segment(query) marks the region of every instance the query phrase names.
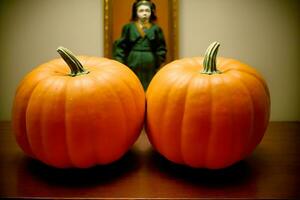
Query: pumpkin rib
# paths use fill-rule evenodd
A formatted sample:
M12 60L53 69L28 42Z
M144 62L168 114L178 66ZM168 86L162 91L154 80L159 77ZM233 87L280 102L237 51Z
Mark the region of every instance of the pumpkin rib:
M209 167L210 165L211 160L209 159L213 159L215 158L210 155L213 147L211 144L213 139L213 132L215 135L214 126L210 126L209 136L207 140L207 148L206 152L205 165L203 166ZM210 113L210 123L213 124L214 124L214 114L213 116L214 110L214 105L215 99L213 94L214 88L213 86L212 88L212 82L211 77L214 76L215 75L207 75L210 76L208 79L209 81L210 90L209 91L211 102L212 102L210 106L211 110Z
M65 112L66 108L66 94L67 82L65 82L65 79L69 79L69 77L53 76L52 85L51 83L51 88L55 86L55 81L61 81L64 86L59 90L55 88L55 96L60 97L62 102L56 104L63 107L59 109L52 108L49 112L53 114L48 115L47 113L42 115L42 116L46 115L46 117L51 116L50 119L54 117L56 113L60 114L54 118L61 118L58 123L63 126L56 130L58 124L54 124L54 126L48 125L49 119L45 120L47 126L42 126L43 146L46 151L45 159L49 161L48 165L52 165L60 168L64 166L72 166L71 161L67 145L66 137L63 133L66 129L66 124L65 122L66 116ZM51 105L52 107L54 102L52 98L47 98L48 101L51 101ZM56 156L54 150L57 148L59 148L56 153ZM55 110L58 112L51 112ZM47 138L47 131L49 135ZM52 143L51 142L55 141L55 144ZM59 138L55 137L56 134ZM58 142L62 142L59 145ZM51 143L50 144L46 145L47 143ZM45 107L45 102L44 105ZM48 131L51 130L53 131Z
M255 98L252 93L251 90L252 92L253 88L249 88L248 83L244 82L246 81L241 79L240 80L248 89L249 94L251 99L253 112L252 122L253 126L251 126L252 128L252 133L250 137L249 136L248 144L245 145L245 149L246 153L244 154L250 154L252 149L253 138L255 138L254 135L256 130L255 129L255 124L257 123L253 123L257 120L255 118L256 114L254 102L255 102ZM246 75L252 78L256 78L256 77L244 72L245 73L244 76ZM259 85L263 88L264 88L262 84ZM258 81L256 81L256 83L261 83ZM231 74L234 76L235 76L235 74Z
M72 155L68 152L70 152L69 148L68 137L67 138L69 131L68 132L67 119L68 121L67 117L68 115L66 114L67 110L68 98L68 88L70 87L69 85L71 78L72 77L68 76L66 74L63 76L66 76L65 90L63 91L64 95L64 102L63 100L64 107L64 111L61 113L64 113L63 121L65 134L63 134L63 138L65 147L65 152L64 152L68 160L68 164L71 166L76 166L72 159ZM56 167L60 167L56 164L55 165Z
M81 118L83 110L75 110L82 107L82 102L86 102L86 95L90 94L89 86L87 88L86 85L92 85L91 83L87 83L84 79L89 75L87 74L84 75L71 77L68 80L66 90L65 89L66 96L65 113L66 111L65 121L65 125L66 129L65 136L67 145L66 147L69 157L69 159L73 166L80 168L86 167L95 164L90 162L94 160L93 149L93 145L88 145L91 141L90 133L86 127L86 122L89 117L88 111L89 107L84 108L84 119ZM79 92L82 88L86 88L83 94ZM84 134L84 138L80 136ZM80 98L81 102L78 100ZM80 147L80 150L77 149ZM91 126L89 123L89 127ZM87 80L91 81L90 79Z
M253 110L252 98L250 95L248 89L240 79L230 76L227 72L227 74L226 78L230 81L232 82L231 85L235 85L238 89L233 90L233 88L229 86L231 92L230 97L232 103L233 101L233 104L231 104L232 128L232 141L233 145L232 148L232 152L233 156L231 157L232 163L228 165L233 164L235 160L240 160L244 157L245 153L245 149L244 147L245 141L248 141L253 131L252 127L253 123L253 115L254 117ZM246 121L242 116L238 115L243 111L240 110L246 110L249 106L249 102L251 106L250 113L250 117L251 121L250 126L245 127L244 121L248 122L248 118ZM235 96L236 90L240 91L239 92L239 93L243 93L243 99L248 99L247 101L247 105L241 106L240 105L239 100L234 98ZM246 136L244 135L247 130L248 134ZM236 108L239 104L240 107L238 109ZM249 112L247 112L246 116L248 116Z
M249 142L253 134L253 125L255 113L253 102L253 98L250 92L248 87L240 76L239 77L235 76L231 73L226 74L228 75L233 79L240 84L241 88L243 88L243 91L246 92L249 100L250 104L247 105L251 107L250 115L251 121L250 127L245 130L248 130L247 139L244 140ZM247 145L242 145L244 146L243 149L239 147L238 149L242 149L243 150L239 153L239 157L241 157L236 159L238 160L246 154ZM244 144L244 142L243 141L239 141L238 144ZM242 97L245 98L246 98L246 96ZM233 99L233 95L231 95L232 97ZM233 102L235 102L234 99ZM238 73L237 71L236 73ZM236 133L235 135L237 135Z
M125 111L123 102L120 98L118 94L113 90L114 86L110 85L112 84L110 80L105 76L104 77L102 73L97 72L98 75L97 76L94 74L93 78L99 82L99 81L103 82L103 81L107 82L106 87L109 92L113 96L117 98L119 103L120 103L120 107L121 111L117 113L120 113L119 117L120 116L122 116L122 121L121 119L118 123L118 126L123 126L122 130L126 131L125 132L124 136L122 137L126 138L129 134L128 129L129 129L127 124L125 123L127 120L127 116L125 115ZM102 160L98 157L97 159L100 160ZM122 122L124 122L121 124L120 122ZM123 154L119 156L121 157ZM124 153L126 153L125 151ZM102 164L102 161L101 162Z
M222 78L225 89L226 87L226 92L228 92L228 95L225 96L228 97L230 103L228 104L227 104L230 111L229 112L229 116L230 120L229 121L229 126L232 128L230 129L232 130L228 131L230 135L228 135L226 136L234 139L230 140L230 141L229 145L224 149L232 149L232 152L229 152L228 150L227 154L224 155L226 156L225 160L233 161L234 160L233 157L234 157L236 152L235 152L233 147L234 147L236 139L235 136L235 126L233 118L234 118L233 109L234 105L233 107L232 101L233 97L232 93L232 89L229 84L230 83L226 83L226 80L227 76L223 74ZM231 163L227 165L231 165L233 163Z
M208 83L209 88L208 89L211 102L210 105L208 106L210 106L210 110L208 118L209 118L209 128L207 140L207 148L205 149L203 161L204 165L202 166L207 166L208 161L209 147L208 149L210 142L211 144L212 136L211 132L212 130L212 126L213 128L212 123L213 125L212 121L213 117L212 115L213 111L213 104L212 102L214 102L213 99L212 89L211 82L211 78L205 80L208 80L209 84Z
M129 116L124 114L126 113L125 110L126 110L125 107L124 103L120 97L119 94L118 95L114 89L113 89L114 87L111 82L109 85L108 83L108 86L111 92L112 93L118 98L118 102L119 102L121 106L120 105L122 116L123 120L121 121L128 121L128 120L127 116ZM127 134L125 134L127 137L128 133L128 124L126 123L124 123L125 128L123 128L127 131L125 133ZM118 81L120 80L116 79L117 82L120 82ZM108 79L105 80L109 81Z
M212 138L213 134L214 126L212 126L214 119L213 121L214 115L213 117L214 99L213 90L211 77L215 75L207 75L210 77L208 78L209 84L209 88L210 86L209 93L211 101L210 108L210 115L208 116L210 120L209 119L210 124L210 126L209 124L210 129L208 133L209 137L208 135L207 143L207 147L204 159L204 166L209 167L209 165L210 159L209 161L211 149L211 144L213 137Z
M218 133L216 127L214 126L210 126L211 128L209 133L209 137L207 141L208 145L207 146L206 162L205 162L207 167L210 168L215 168L215 163L214 165L213 161L216 160L215 149L216 148L213 144L212 146L212 141L215 141L215 139ZM212 104L211 105L211 111L210 120L211 124L217 124L215 113L216 102L215 98L216 99L215 95L216 91L215 83L214 85L212 78L216 77L216 75L207 75L210 76L209 78L211 90L210 91ZM218 75L217 75L218 77L220 76Z
M123 70L126 69L126 71L132 73L133 75L133 72L129 69L127 69L128 67L118 62L112 60L106 59L108 61L104 63L101 63L101 67L108 73L113 74L111 75L115 76L111 70L107 70L105 69L110 69L112 64L122 65ZM124 76L120 75L117 80L122 80L123 84L124 82L128 88L129 88L132 95L132 96L136 96L134 95L136 91L131 87L131 83L126 82L126 80ZM134 76L136 84L137 83L140 83L138 79L135 77ZM134 97L135 102L137 102L135 98ZM115 71L114 72L115 74ZM137 107L138 109L138 106Z
M251 89L251 87L250 89L242 78L241 76L237 76L233 73L229 73L227 74L236 80L236 81L240 82L240 83L245 89L245 90L247 93L250 100L251 106L251 123L249 132L248 137L246 141L250 142L252 137L253 137L254 131L253 126L255 119L255 114L254 103L253 105L254 100L252 95L250 91ZM246 154L249 144L245 144L247 145L244 145L244 150L242 151L242 155L246 155L247 153ZM236 73L240 72L238 71L234 72Z
M120 78L121 79L117 79L121 82L122 82L123 85L125 85L126 90L129 91L130 95L128 95L132 98L132 102L134 102L133 105L134 103L135 111L136 115L139 115L140 106L138 105L137 98L135 98L135 94L133 88L130 87L130 86L124 79ZM142 126L138 128L141 129L138 131L141 131L143 127L143 124ZM145 115L144 113L142 117L143 119L144 122ZM145 108L145 103L144 106ZM133 142L135 142L134 140Z
M65 152L69 161L69 162L71 166L75 166L75 164L72 159L70 151L70 146L68 142L68 135L70 134L69 131L67 124L67 114L64 115L65 132L64 137L66 148L65 147L66 151L67 152ZM66 90L64 91L65 95L65 99L64 104L65 104L64 109L65 107L65 111L66 113L66 108L68 100L69 100L68 97L68 92L67 88L69 87L69 83L71 79L69 79L66 84Z
M261 76L253 69L250 69L249 71L247 64L246 67L247 65L247 70L239 68L229 68L228 71L239 71L241 73L245 73L254 77L262 84L266 92L268 92L267 85Z
M228 161L229 162L225 165L232 165L236 159L238 149L235 149L235 147L238 142L236 142L237 140L236 135L239 135L240 132L235 129L240 126L240 123L236 124L235 123L234 119L235 117L234 108L237 102L233 100L234 94L234 90L232 89L232 85L236 85L234 86L237 87L235 82L230 79L228 79L228 75L227 74L223 74L222 78L223 82L223 84L226 89L227 94L226 97L229 103L225 103L228 107L228 117L231 119L228 121L230 129L229 127L227 130L228 135L225 136L228 138L232 138L224 149L231 149L231 151L227 151L227 154L225 154L226 158L224 159Z
M132 88L130 84L124 79L124 76L120 76L119 79L116 79L120 82L126 86L127 91L130 91L130 97L132 97L136 110L137 115L140 109L139 103L137 102L137 98L135 98L135 92L134 88ZM137 81L139 81L138 79Z
M70 79L67 91L67 98L73 98L76 104L73 104L69 101L66 106L67 111L72 111L68 118L66 119L67 125L66 123L67 130L66 134L68 146L68 150L73 166L84 168L95 165L99 161L98 154L95 147L96 137L94 136L99 130L95 131L95 123L97 123L94 118L98 113L94 109L96 102L98 93L94 87L87 87L90 86L94 86L95 82L92 78L92 72L87 75L83 75L79 77L75 77ZM80 81L77 84L83 88L85 92L81 93L74 94L74 90L78 89L77 85L75 85L74 81ZM90 105L83 110L77 111L77 113L73 113L72 108L81 107L85 107L85 104ZM80 142L80 144L76 144L79 142L77 138L82 138L86 140ZM85 153L78 149L78 145L80 148L85 150ZM81 119L78 124L77 120L78 116ZM80 102L79 102L75 99L79 99L85 103ZM77 129L81 130L79 133ZM92 113L95 111L97 113Z
M230 130L231 135L228 137L232 138L231 142L232 144L226 149L231 149L228 156L227 160L231 162L229 165L231 165L235 160L239 160L242 157L243 153L243 138L241 132L240 127L243 126L243 122L239 122L239 120L243 121L243 120L242 116L238 115L239 116L236 115L237 109L241 112L240 110L244 110L244 107L240 107L236 108L238 106L240 106L239 101L235 99L235 95L236 91L240 91L237 93L241 93L239 88L243 88L243 92L245 90L248 95L248 90L244 87L242 83L239 83L239 80L235 80L235 78L229 78L227 72L226 76L223 76L224 84L226 85L230 103L226 105L228 105L230 111L231 127L231 132ZM233 90L231 85L235 85L236 88ZM242 147L238 146L242 144ZM237 121L235 120L238 119Z
M155 138L159 138L158 136L153 134L153 132L156 132L152 129L153 124L151 123L152 124L147 123L146 129L148 130L149 134L147 134L148 137L153 146L157 149L161 149L161 143L159 143L160 139L153 139ZM162 113L165 113L167 102L168 101L159 101L162 102L160 112L161 113L157 115L156 116L155 120L159 123L162 123L164 118L164 114L160 114ZM167 99L169 92L171 89L172 88L168 88L168 92L164 92L164 91L166 87L162 87L159 91L158 89L159 92L157 96L155 96L155 98L161 98L165 100ZM155 91L154 94L157 91L155 87L151 87L151 83L148 88L146 93L148 101L154 97L152 96L148 94L150 94L149 91ZM148 108L151 106L152 108L152 104L149 104L147 101L147 105L146 120L148 117L149 113L156 109L152 109ZM151 82L155 82L157 80L153 78ZM161 133L161 130L156 130L160 133ZM148 119L147 122L149 122ZM161 127L162 126L158 127L161 128Z
M195 88L191 88L192 83L195 78L195 77L199 74L195 73L190 77L189 76L190 81L189 79L187 86L185 87L183 109L183 113L179 116L182 116L180 127L181 127L180 133L180 137L179 141L181 141L180 146L175 148L179 148L181 153L179 154L181 158L181 160L185 163L189 163L189 162L185 156L184 151L184 147L182 146L186 146L182 143L185 141L183 138L185 126L184 124L187 113L186 115L187 104L189 95L190 94L192 89L194 89Z
M232 160L231 151L226 151L227 149L231 149L234 144L231 138L233 137L233 117L230 92L230 85L225 81L226 75L224 74L211 75L210 79L211 85L212 104L211 107L211 123L216 125L211 127L210 134L208 141L208 145L206 157L207 158L206 163L206 167L211 168L216 168L225 167L228 165L228 161Z
M42 137L42 144L45 150L44 160L48 162L46 163L57 167L67 166L71 166L71 163L66 144L66 138L64 133L66 129L65 116L65 105L66 94L65 90L67 86L66 80L70 77L53 76L51 80L50 88L56 88L51 90L52 91L47 90L46 99L48 101L44 101L42 108L41 121L42 124L40 133ZM51 104L47 103L51 101Z
M242 90L247 93L248 98L249 100L247 105L251 107L250 112L250 118L251 124L245 129L242 130L249 130L247 136L244 136L248 138L237 142L234 142L234 144L245 144L243 145L244 147L242 148L240 147L236 149L241 149L241 151L240 153L236 153L236 156L238 156L235 160L239 160L248 155L247 150L249 145L244 143L245 140L247 142L245 143L249 143L252 140L254 131L253 126L255 118L254 119L255 113L255 111L253 103L254 102L254 98L250 92L251 88L249 88L245 82L245 81L242 77L244 76L238 76L232 75L237 73L242 74L244 74L239 71L230 71L233 73L227 73L227 77L228 75L232 78L231 79L237 81L234 83L235 87L237 87L237 83L236 82L240 83L239 85L241 86L240 89L243 88ZM233 125L234 131L236 131L236 129L236 128L240 126L240 122L238 125ZM233 135L239 135L240 131L237 131L237 133ZM234 94L230 94L231 98L233 98ZM234 152L234 147L232 150L233 154ZM251 74L247 74L247 75L251 76ZM237 138L233 137L233 140ZM233 100L232 102L237 102ZM242 98L246 98L245 96ZM234 111L234 109L231 110Z
M258 81L256 82L259 82L264 89L264 90L268 97L270 97L270 94L267 86L265 82L262 78L257 75L251 74L253 73L249 73L246 71L242 71L240 72L244 73L248 75L251 75L253 77Z
M123 86L124 84L124 89L125 87L127 92L125 92L126 94L129 90L130 94L131 95L127 95L134 101L129 101L131 102L135 102L133 103L135 108L136 108L135 113L138 114L138 112L137 99L133 97L135 96L132 90L133 89L129 87L127 82L126 82L121 78L124 76L120 75L117 80L116 78L114 81L118 82L120 86L120 82ZM114 92L117 97L118 95L119 100L122 104L122 110L125 111L125 106L121 99L121 97ZM127 115L124 115L126 120L127 116ZM114 88L113 86L110 86L110 88ZM98 77L94 76L95 79L98 79L96 78ZM101 73L99 73L99 76L101 76ZM107 73L111 73L111 74L113 73L109 72ZM110 90L113 91L112 89ZM121 112L124 113L126 112ZM108 80L107 78L106 80Z
M218 68L222 69L222 72L225 73L231 71L237 71L244 72L248 74L250 74L256 77L259 81L264 83L265 87L266 85L261 75L259 74L258 74L257 70L253 68L248 65L241 62L241 61L230 58L218 57L219 62L218 67Z
M72 152L69 141L69 139L68 139L72 133L70 133L70 128L67 123L68 121L68 116L69 115L65 114L64 117L65 135L64 133L65 149L65 153L67 157L69 164L65 166L64 167L64 168L73 166L76 167L81 167L77 165L76 161L74 161L74 157L71 152ZM66 112L68 104L69 98L68 92L69 94L69 89L67 88L71 87L70 85L74 79L83 78L81 77L72 77L66 74L62 75L67 77L66 86L66 88L64 92L65 94L65 99L64 103L65 105L64 107ZM57 60L62 62L62 66L63 66L66 68L68 68L64 62L60 60L62 59L57 59ZM80 63L81 62L84 61L83 58L79 58ZM85 76L90 76L90 74L85 74ZM56 66L54 63L52 64L55 66ZM83 146L79 147L82 148L82 147Z
M228 106L230 106L231 114L231 124L232 128L231 137L234 139L230 142L232 142L232 153L228 152L229 156L228 160L229 160L233 161L228 165L232 165L233 164L235 160L239 160L242 156L240 156L240 153L238 153L239 148L236 148L236 144L237 144L241 143L240 139L237 143L237 140L236 135L240 136L239 135L239 131L236 130L236 125L237 125L239 128L240 124L235 124L236 122L235 120L234 122L235 113L233 112L236 104L233 103L235 99L233 99L234 95L234 91L233 91L232 87L228 86L228 84L227 83L227 88L230 92L230 100L232 103ZM224 78L228 78L227 76ZM235 83L234 83L235 85L237 84Z
M165 123L167 122L170 123L170 120L165 120L170 118L165 116L169 112L166 112L166 110L170 110L172 104L172 108L174 105L174 103L180 103L180 105L176 108L181 108L184 104L183 100L185 101L185 99L182 99L181 100L182 94L186 94L187 90L187 87L185 86L181 95L178 99L176 97L176 102L172 100L175 100L174 95L180 95L175 93L177 90L173 83L176 83L181 81L184 82L190 82L191 76L193 75L188 75L190 76L178 76L174 79L172 83L169 82L169 84L172 84L169 91L165 101L166 101L166 105L163 114L161 127L161 137L160 135L162 142L161 151L162 151L174 159L178 162L184 162L182 155L182 145L180 141L181 130L175 130L179 132L178 133L179 138L178 138L174 136L176 132L174 133L173 131L172 136L167 134L171 131L168 131L170 124ZM179 156L175 158L172 154L173 154L174 149L178 149L178 154ZM179 141L180 142L176 142L178 146L176 147L172 146L175 144L171 143L170 145L170 142ZM183 109L179 111L183 113L182 114L183 116L184 109ZM177 112L176 115L170 115L173 116L179 115ZM182 123L182 119L177 121L181 122Z
M90 136L93 149L94 156L93 154L93 156L95 161L93 165L96 164L102 164L102 161L99 160L101 160L98 155L100 155L96 152L98 152L97 147L96 149L97 145L98 144L96 144L94 139L92 138L98 138L94 136ZM90 79L93 79L95 85L98 85L99 84L99 80L95 75L95 73L90 73ZM90 98L95 98L96 100L96 95L101 94L97 92L93 92L94 96ZM111 92L113 91L108 83L106 86L109 87L109 91ZM116 96L117 96L119 100L120 103L120 101L119 96L115 94L113 95ZM122 112L119 113L123 113L124 110L121 106ZM109 80L106 82L109 83ZM126 131L126 127L125 125L125 129Z
M255 118L256 114L255 113L254 98L252 93L250 92L252 88L249 88L247 84L246 84L244 80L241 80L245 86L246 87L248 88L249 94L252 101L251 100L252 104L252 108L253 112L252 122L254 124L253 122L255 122L256 119ZM253 139L254 133L255 135L254 130L255 130L254 125L252 127L252 131L247 144L245 146L245 154L249 154L251 152L248 152L251 147L251 144Z
M257 119L254 118L254 130L255 130L254 134L256 134L260 132L265 132L267 127L268 120L265 119L269 119L270 102L269 99L269 92L267 88L265 88L263 83L256 80L254 76L249 76L249 74L248 73L249 78L254 78L254 81L251 81L256 83L260 92L262 88L264 92L261 94L265 97L261 98L267 100L263 106L264 109L265 107L265 111L263 113L263 119L256 117ZM252 101L256 112L262 110L258 108L260 104L256 104L254 103L261 102L261 100L257 98L255 94L253 94L253 88L252 88L248 90L252 92L251 93L253 101ZM249 148L249 154L251 153L250 149L254 149L255 146L258 145L261 140L263 136L262 134L260 137L252 137L252 144ZM265 124L259 124L262 122L267 123ZM261 130L258 129L262 127L264 128ZM255 116L259 116L257 113ZM256 101L253 100L255 99Z
M133 106L135 114L135 115L139 115L139 119L141 119L141 121L144 121L145 113L140 111L145 109L145 104L141 105L141 98L136 98L142 94L136 94L137 90L133 88L136 87L137 87L140 82L139 81L135 76L131 70L126 67L128 66L126 66L114 61L109 61L107 65L111 65L111 63L119 65L122 65L122 71L118 71L118 73L122 73L118 76L114 75L115 72L111 70L112 68L108 66L104 70L109 74L114 77L119 77L114 80L117 82L123 85L124 89L125 90L129 92L124 92L130 94L128 95L131 99L130 103L131 102ZM121 75L124 73L128 73L132 74L132 80L133 78L136 85L133 87L133 86L131 82L130 84L129 81L125 79L126 75ZM130 127L130 130L135 132L136 131L140 132L142 129L143 125L138 126L140 127L134 126ZM140 91L144 93L142 88L142 86ZM145 99L143 99L144 103ZM131 114L132 110L130 110ZM134 141L130 142L133 143ZM139 135L135 136L138 137L138 136ZM122 106L125 107L127 106Z
M167 132L163 130L167 129L163 127L165 127L165 122L166 114L165 110L166 111L169 104L168 102L169 102L171 91L175 90L174 89L173 87L170 87L170 90L169 90L165 99L165 104L166 106L162 107L165 109L163 110L162 111L163 115L161 116L162 120L160 121L161 123L161 128L160 135L158 137L161 144L157 145L160 148L164 155L166 154L165 151L165 147L164 149L165 144L165 140L163 138L165 132Z
M96 147L97 145L95 138L96 138L95 135L95 131L94 133L90 132L89 131L89 136L91 143L91 147L92 151L91 152L93 159L94 162L90 165L92 166L99 163L99 159ZM94 75L93 71L90 70L90 73L88 75L90 80L91 78L93 82L93 86L94 85L98 84L98 80L96 80ZM98 95L99 94L95 91L90 93L91 95L93 94L94 96L89 97L94 99L96 99L96 95ZM86 66L88 62L88 58L85 65L86 70L87 69L89 68ZM88 113L88 109L87 112L87 116L91 116ZM91 121L90 119L89 121Z
M70 166L75 166L75 164L72 160L70 151L70 147L69 145L67 136L69 135L69 132L67 124L67 116L68 115L64 114L64 118L65 130L64 138L66 149L65 147L66 152L65 152L67 156L67 158L70 164ZM64 104L65 111L66 113L66 108L68 99L67 88L68 88L69 80L68 80L66 84L66 90L64 91L65 95L65 99Z
M32 117L36 117L38 116L36 112L37 111L42 114L42 108L43 104L37 104L33 102L35 100L40 100L41 96L45 95L48 92L42 86L52 79L52 76L47 76L49 77L45 78L38 83L32 91L29 99L27 103L26 114L25 116L26 126L27 137L29 142L30 147L35 157L40 159L45 157L45 151L41 135L31 129L34 127L34 130L39 129L37 128L41 129L42 125L42 117L37 118L34 120L38 120L37 123L31 122L32 118L31 109L35 108L34 112L34 116ZM37 105L41 105L40 109L35 109ZM37 148L38 149L39 155L36 153ZM43 159L41 160L46 163L48 162ZM35 98L36 96L37 94L40 98ZM42 94L40 90L44 91L43 92ZM38 147L35 145L37 145L41 147L36 148ZM50 87L50 84L47 86ZM32 136L32 134L34 135L36 136Z
M64 139L65 137L66 152L65 152L68 157L68 159L70 163L70 165L75 166L76 166L76 164L73 160L71 153L71 149L70 145L68 141L69 140L68 137L70 135L70 131L67 124L68 120L68 116L66 113L64 117L65 130ZM65 112L67 111L67 107L69 99L68 94L68 88L70 87L69 85L72 79L68 79L66 84L65 97L65 103L64 101L65 107L64 105ZM74 76L73 78L75 78Z
M129 131L131 131L132 127L128 126L128 123L124 123L127 121L130 121L127 114L128 114L127 111L126 107L127 107L122 100L119 93L118 95L114 89L112 88L115 88L111 85L109 85L110 89L111 89L112 93L114 93L117 97L121 106L120 107L122 112L120 113L122 113L125 129L126 130L124 135L126 136L125 139L126 142L125 143L128 147L128 145L131 146L133 141L134 142L137 138L137 137L139 134L136 135L134 140L130 141L127 136L131 134L130 133ZM120 83L120 80L118 79L115 80ZM127 137L127 141L126 139ZM124 153L126 153L125 151Z
M18 87L16 92L16 96L13 109L13 126L15 130L15 134L17 142L25 153L34 158L35 156L31 146L30 147L29 139L27 133L28 133L27 129L26 120L26 114L28 106L28 103L31 97L32 93L32 92L42 79L41 77L36 83L34 78L32 82L31 77L37 78L35 77L38 72L37 70L34 70L26 76L22 82L22 84ZM20 89L21 90L25 90L26 95L28 95L26 99L25 98L26 102L23 102L24 98L23 95L24 91L21 93L21 97L17 97L20 93ZM35 82L31 87L30 86L30 90L26 91L27 87L25 88L24 89L23 85L27 85L27 83L33 84L31 83ZM19 107L19 103L17 103L17 101L21 101L22 99L23 108L22 106L20 109L16 106L18 105ZM24 123L23 127L21 124L17 124L17 122L19 122ZM23 130L19 130L23 128Z
M164 104L160 105L160 109L159 109L162 114L158 115L157 115L155 120L160 124L157 128L158 134L152 134L152 141L155 142L155 145L158 149L159 150L165 153L165 149L164 147L166 143L165 140L169 138L164 139L165 128L166 124L165 126L166 111L169 105L169 101L171 92L173 89L172 84L177 81L175 81L171 79L163 86L168 89L167 91L161 90L163 88L161 88L158 90L158 88L152 88L151 85L148 87L147 92L151 89L155 91L160 91L159 92L158 95L154 97L155 96L148 96L148 98L152 98L159 99L158 101L163 103ZM161 98L164 98L164 101L161 101ZM154 82L157 80L153 80L150 82ZM170 87L166 87L166 85L170 85ZM152 109L148 107L148 111ZM151 130L150 133L155 131ZM177 77L174 78L177 80ZM168 71L164 71L165 73ZM153 105L149 105L147 106L151 106ZM155 106L155 110L157 109ZM164 95L165 93L166 95L166 96ZM149 127L150 129L152 128L150 127Z

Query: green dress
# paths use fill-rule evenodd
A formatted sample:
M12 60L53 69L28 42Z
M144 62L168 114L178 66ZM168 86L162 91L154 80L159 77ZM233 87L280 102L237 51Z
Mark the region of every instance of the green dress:
M165 60L166 56L166 45L163 33L160 27L155 24L149 24L148 28L141 30L135 22L131 22L123 27L121 37L115 41L113 48L113 58L118 61L126 65L133 70L133 71L139 78L145 90L147 89L148 85L160 66Z

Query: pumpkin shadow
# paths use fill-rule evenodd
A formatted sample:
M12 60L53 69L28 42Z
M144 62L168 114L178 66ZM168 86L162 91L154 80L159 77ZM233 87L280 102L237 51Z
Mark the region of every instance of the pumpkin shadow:
M128 176L134 171L141 166L141 163L136 152L130 149L123 157L113 163L106 165L98 165L90 168L84 169L73 168L63 169L55 168L47 165L37 160L32 159L28 157L24 158L23 165L23 172L28 174L36 180L51 185L70 187L87 187L95 185L104 184L108 184L121 177Z
M168 160L157 152L153 150L149 152L149 161L148 165L151 171L155 171L159 176L167 176L167 178L173 179L193 185L199 185L207 187L216 188L222 188L226 186L242 185L250 182L254 182L258 174L257 169L253 167L252 163L247 160L243 160L227 168L214 170L210 169L197 168L193 168L182 165L176 164Z

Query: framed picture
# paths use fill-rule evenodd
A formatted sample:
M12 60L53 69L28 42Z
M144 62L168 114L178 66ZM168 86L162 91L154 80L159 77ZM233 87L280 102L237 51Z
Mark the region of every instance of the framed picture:
M116 39L120 38L123 26L130 22L132 5L136 0L104 0L104 56L112 59L112 50L113 44ZM156 11L157 19L156 23L162 28L166 42L167 48L167 55L165 63L167 63L178 58L178 0L151 0L156 6Z

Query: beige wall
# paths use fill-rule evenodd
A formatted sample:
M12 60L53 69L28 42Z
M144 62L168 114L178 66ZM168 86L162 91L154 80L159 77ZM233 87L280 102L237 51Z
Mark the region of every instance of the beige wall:
M1 57L0 62L0 120L10 120L12 103L15 90L22 77L37 65L59 56L56 51L58 46L64 46L70 49L75 53L100 56L103 56L102 47L103 41L102 0L0 0L0 53Z
M300 120L300 83L299 79L300 71L299 61L300 47L300 18L299 13L300 7L297 0L181 0L179 6L180 38L180 57L195 56L202 55L209 43L216 40L221 43L219 54L226 57L233 57L251 65L261 72L265 78L270 88L272 104L271 120L281 121ZM0 120L9 120L14 93L17 85L24 75L37 65L58 56L55 50L60 45L67 47L75 53L103 56L103 7L102 0L0 0L0 98Z

